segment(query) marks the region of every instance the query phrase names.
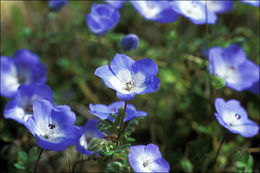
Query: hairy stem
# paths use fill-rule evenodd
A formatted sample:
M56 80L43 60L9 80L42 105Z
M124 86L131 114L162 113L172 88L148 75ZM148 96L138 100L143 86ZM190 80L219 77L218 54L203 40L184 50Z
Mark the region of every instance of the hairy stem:
M122 130L124 120L126 111L127 103L127 101L125 101L125 103L122 117L121 118L120 126L117 138L117 145L118 145Z
M36 173L38 164L40 160L43 150L42 147L38 156L38 158L35 165L33 173Z

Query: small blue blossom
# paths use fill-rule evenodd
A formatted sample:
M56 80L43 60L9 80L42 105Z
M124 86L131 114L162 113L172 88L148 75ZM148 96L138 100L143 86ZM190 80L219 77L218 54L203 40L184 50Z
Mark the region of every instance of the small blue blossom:
M64 6L68 4L68 1L66 0L50 0L48 4L49 8L54 11L58 11Z
M96 69L95 74L96 75L103 79L107 87L111 88L117 91L117 98L124 100L129 100L133 99L136 94L145 94L149 93L154 92L158 90L160 79L155 76L158 72L158 68L157 64L155 64L153 60L148 58L137 61L135 61L129 57L123 54L116 54L112 61L111 61L110 65L105 65L100 67Z
M130 152L128 156L130 165L135 172L169 172L170 168L170 167L167 161L164 159L162 157L159 149L158 146L157 146L153 144L148 144L147 146L143 145L130 146Z
M123 101L118 101L113 103L108 106L101 104L99 104L93 105L92 102L89 106L89 112L99 118L103 120L108 119L112 121L113 121L112 117L109 115L112 113L118 116L118 113L120 108L124 108L125 102ZM132 118L138 117L147 116L147 113L142 111L137 111L135 107L131 104L127 104L126 111L126 115L124 121L124 122L127 121L134 119Z
M243 3L257 7L259 7L260 5L260 1L258 0L241 0Z
M26 125L29 130L36 138L37 144L42 148L46 150L57 151L61 151L65 150L67 146L74 145L78 142L80 131L79 127L74 126L76 119L75 113L71 111L70 107L65 105L56 106L54 107L49 101L45 100L39 100L34 103L33 108L33 116L28 119Z
M81 135L76 145L76 147L77 151L83 154L90 155L94 152L91 151L88 151L88 145L91 140L95 137L103 138L101 137L105 136L100 132L99 131L97 127L97 119L89 119L84 126L80 128L81 132Z
M125 0L115 0L117 1L113 0L105 0L105 2L109 4L115 8L119 9L122 8L122 7L125 2Z
M225 5L229 5L223 2L225 1L213 2L213 1L209 3L207 1L207 18L206 15L206 1L197 1L193 0L191 1L172 1L171 4L173 10L187 18L192 22L195 24L204 24L206 23L211 24L215 24L217 20L217 16L216 13L224 12L226 8L229 9L230 7Z
M47 78L47 75L45 66L41 63L40 62L39 57L35 54L31 53L29 50L25 49L20 49L22 50L18 50L14 55L14 58L10 58L5 56L1 56L0 60L1 64L1 95L5 97L11 97L15 96L16 93L18 88L21 84L29 84L38 82L39 83L45 83Z
M254 83L259 80L259 66L254 63L246 58L246 55L242 48L239 45L233 44L228 47L224 49L217 47L210 48L209 52L209 56L210 66L209 68L211 73L212 74L216 75L224 79L226 83L226 86L235 90L240 91L250 88L253 84Z
M233 8L233 1L231 0L226 0L222 1L199 1L205 5L207 5L208 10L213 12L215 13L219 13L219 14L227 12L232 10Z
M178 19L178 15L175 11L171 9L169 2L170 1L148 1L144 0L142 1L130 0L130 1L137 11L148 20L149 20L161 23L169 23L174 22Z
M122 44L124 49L126 50L130 50L131 48L136 49L138 45L139 39L137 35L133 34L129 34L127 35L122 39L121 44Z
M36 84L30 84L28 85L24 84L19 86L16 96L10 101L7 104L4 111L4 117L10 119L16 120L18 122L22 124L26 123L29 117L33 116L33 105L35 101L43 99L49 100L54 106L53 100L52 102L53 96L53 95L52 91L50 87L44 84L38 83L34 83Z
M105 33L109 30L113 28L118 22L120 18L120 14L118 10L112 6L107 4L108 5L102 4L98 4L94 3L92 6L91 11L92 12L88 14L86 18L86 21L89 28L92 32L96 34L100 34L100 35Z
M259 128L257 124L249 119L246 110L241 106L239 101L235 100L230 100L226 102L221 98L217 98L215 101L215 105L217 113L215 113L215 115L218 121L223 127L227 128L230 132L234 133L239 134L245 137L251 137L255 136L258 132Z

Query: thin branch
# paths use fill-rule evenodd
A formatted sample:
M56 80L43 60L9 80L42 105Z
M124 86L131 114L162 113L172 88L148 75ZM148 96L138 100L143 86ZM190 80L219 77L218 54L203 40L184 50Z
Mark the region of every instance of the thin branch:
M123 114L121 118L120 127L118 134L117 141L117 145L118 145L122 130L124 120L126 111L127 103L127 101L125 101L124 109Z
M42 147L38 156L38 158L35 165L33 173L36 173L38 165L39 162L43 151Z

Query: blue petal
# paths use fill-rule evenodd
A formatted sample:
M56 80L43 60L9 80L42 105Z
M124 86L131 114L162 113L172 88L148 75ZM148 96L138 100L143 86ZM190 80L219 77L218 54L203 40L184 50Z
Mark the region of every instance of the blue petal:
M258 0L241 0L243 3L257 7L259 7L260 5L260 1Z
M11 59L5 56L1 56L0 60L1 68L0 70L1 74L1 95L5 97L11 97L15 96L16 93L19 86L17 75L17 71L15 65L13 61L13 59Z
M133 34L129 34L127 35L122 39L121 44L122 44L124 49L126 50L130 50L131 48L136 49L138 44L139 39L137 35Z
M235 67L239 65L245 61L246 59L246 55L244 51L239 45L233 44L229 46L223 50L223 58L225 62L229 64L234 66Z
M107 119L109 116L109 111L107 106L102 104L98 104L94 105L91 103L90 102L89 108L90 108L89 112L99 118L103 120Z
M144 83L144 85L147 87L140 93L138 94L145 94L157 91L159 87L160 81L160 79L155 76L152 77L149 78L148 77Z
M144 151L146 154L147 155L148 155L154 159L159 158L161 158L162 157L159 149L157 145L152 144L148 144L145 148Z
M223 49L219 47L214 47L209 49L209 54L210 70L211 74L218 74L218 72L222 66L225 66L225 61L223 59Z
M116 54L110 64L110 66L113 72L117 75L119 72L120 71L124 69L129 70L131 73L132 66L135 62L134 60L127 56L123 54Z
M50 101L44 100L39 100L35 102L33 106L33 112L34 110L33 118L37 124L46 124L44 123L48 122L51 112L53 108L53 106Z
M162 158L159 158L153 161L156 163L156 166L157 164L156 168L154 168L153 172L169 172L170 168L169 164L166 160Z
M118 1L110 0L105 0L105 2L106 2L115 8L120 9L123 5L125 1L126 0L116 0Z
M158 67L156 63L151 59L150 58L146 58L135 62L132 66L132 71L134 74L140 72L144 74L146 76L155 76L158 72Z
M117 91L117 94L116 92L118 99L125 100L132 100L135 96L136 93L124 94Z

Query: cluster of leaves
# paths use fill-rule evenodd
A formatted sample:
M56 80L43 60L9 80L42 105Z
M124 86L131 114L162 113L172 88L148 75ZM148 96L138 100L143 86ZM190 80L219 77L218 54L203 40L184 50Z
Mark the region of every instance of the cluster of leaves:
M123 122L125 115L123 108L119 108L118 116L112 113L109 115L113 118L113 122L107 119L105 120L99 120L97 126L100 132L104 133L104 138L93 138L90 142L88 146L88 150L94 152L89 157L90 160L93 156L94 160L97 155L100 157L104 157L104 160L107 164L106 172L131 172L131 168L128 161L129 145L136 140L130 136L134 130L139 124L142 118L138 117L133 119L128 122Z
M37 159L37 147L32 147L29 151L28 155L27 153L23 151L19 151L18 154L17 159L17 163L14 163L14 167L21 171L28 172L32 172L32 168L35 163L35 162Z

